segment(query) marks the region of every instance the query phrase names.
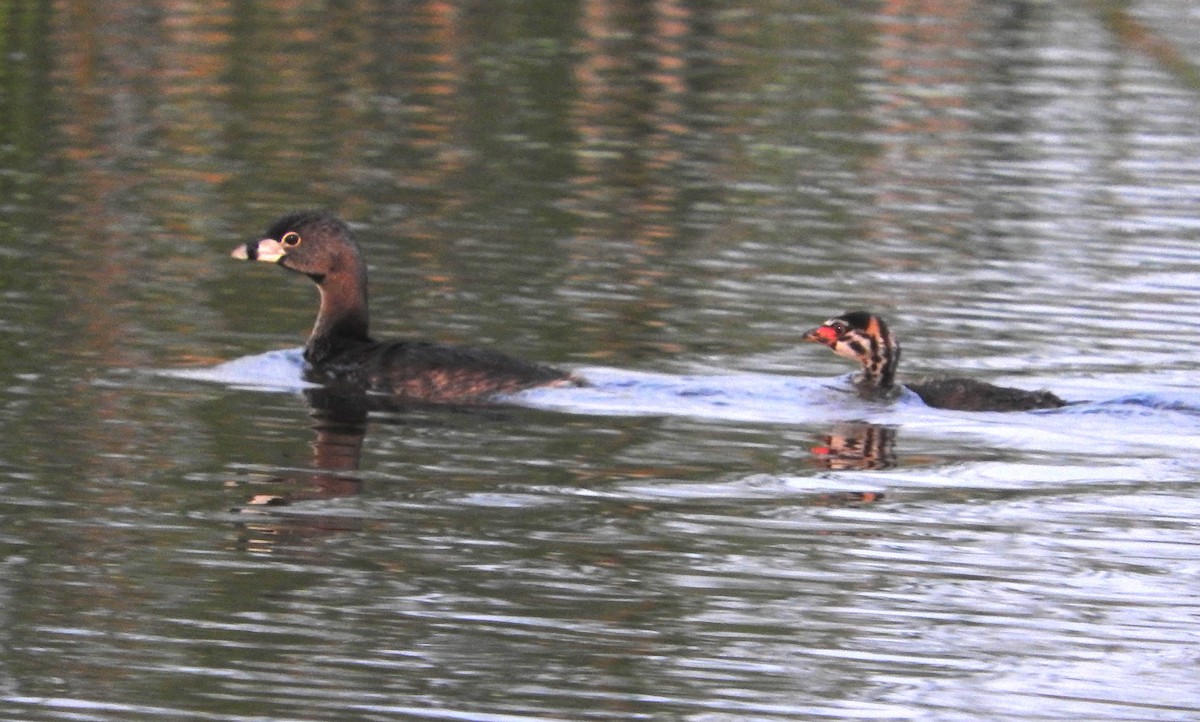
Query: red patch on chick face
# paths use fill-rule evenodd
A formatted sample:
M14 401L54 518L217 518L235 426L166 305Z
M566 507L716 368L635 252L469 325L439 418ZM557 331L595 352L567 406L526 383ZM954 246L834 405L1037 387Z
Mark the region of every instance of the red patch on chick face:
M824 325L813 329L806 333L804 337L805 339L823 344L828 346L832 346L837 342L839 335L837 331L829 326Z

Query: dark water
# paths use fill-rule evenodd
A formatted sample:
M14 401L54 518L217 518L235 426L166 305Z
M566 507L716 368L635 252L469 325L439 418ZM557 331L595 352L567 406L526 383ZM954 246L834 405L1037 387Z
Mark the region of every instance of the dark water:
M0 646L0 720L678 719L683 720L1182 720L1200 717L1200 391L1200 10L1187 2L559 2L237 3L11 3L0 5ZM299 384L295 351L305 338L317 299L305 280L228 259L228 251L286 210L330 206L355 224L370 261L376 333L484 345L579 369L593 388L531 392L494 409L396 409L358 420ZM799 339L800 331L855 306L884 312L906 343L903 375L945 370L1058 393L1076 404L1056 412L977 415L858 401L843 392L847 362Z

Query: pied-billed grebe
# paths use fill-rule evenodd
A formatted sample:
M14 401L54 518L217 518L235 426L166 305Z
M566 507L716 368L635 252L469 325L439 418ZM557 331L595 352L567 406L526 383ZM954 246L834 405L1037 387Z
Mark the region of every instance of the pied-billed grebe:
M854 378L854 384L860 395L869 398L884 398L898 391L895 377L900 357L900 344L881 317L864 311L854 311L828 320L803 335L804 340L821 343L840 355L859 362L863 368ZM905 387L914 392L930 407L970 411L1020 411L1063 407L1066 403L1050 391L1031 391L999 386L964 378L946 378L904 383Z
M570 373L489 350L460 347L413 340L379 342L370 338L367 296L367 268L349 226L325 211L307 211L286 215L272 224L263 238L238 246L231 255L235 258L273 263L314 280L321 294L317 319L304 351L309 378L320 383L343 385L414 401L462 403L481 402L494 395L541 386L580 385L580 381Z

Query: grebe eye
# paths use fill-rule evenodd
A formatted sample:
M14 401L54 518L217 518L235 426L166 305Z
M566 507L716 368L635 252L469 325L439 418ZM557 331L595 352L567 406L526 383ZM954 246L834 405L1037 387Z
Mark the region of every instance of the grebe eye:
M848 329L847 325L842 322L838 321L830 324L829 325L834 331L840 335L846 332Z
M293 231L284 234L280 240L283 245L287 247L295 247L301 243L301 236Z

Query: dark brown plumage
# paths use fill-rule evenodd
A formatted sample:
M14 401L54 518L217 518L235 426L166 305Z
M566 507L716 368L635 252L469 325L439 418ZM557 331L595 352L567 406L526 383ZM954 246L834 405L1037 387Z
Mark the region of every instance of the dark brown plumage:
M431 402L471 403L484 401L493 396L539 386L578 385L582 382L564 370L518 359L496 351L439 344L419 340L374 341L369 334L366 264L349 228L333 215L316 210L285 215L270 227L264 237L237 247L232 254L234 258L271 262L312 279L320 291L320 304L316 322L304 350L308 377L315 382L385 394L403 400Z
M827 346L836 353L859 362L863 369L853 380L860 395L870 398L885 398L898 392L896 377L900 356L899 342L882 318L864 311L854 311L829 320L804 334L803 338ZM965 378L926 379L903 384L931 407L969 411L1021 411L1062 407L1067 403L1049 391L1032 391L1000 386Z
M1000 386L965 378L947 378L943 379L924 379L914 382L909 382L904 385L916 393L928 405L933 407L969 411L1021 411L1062 407L1066 403L1050 391L1044 390L1032 391Z

